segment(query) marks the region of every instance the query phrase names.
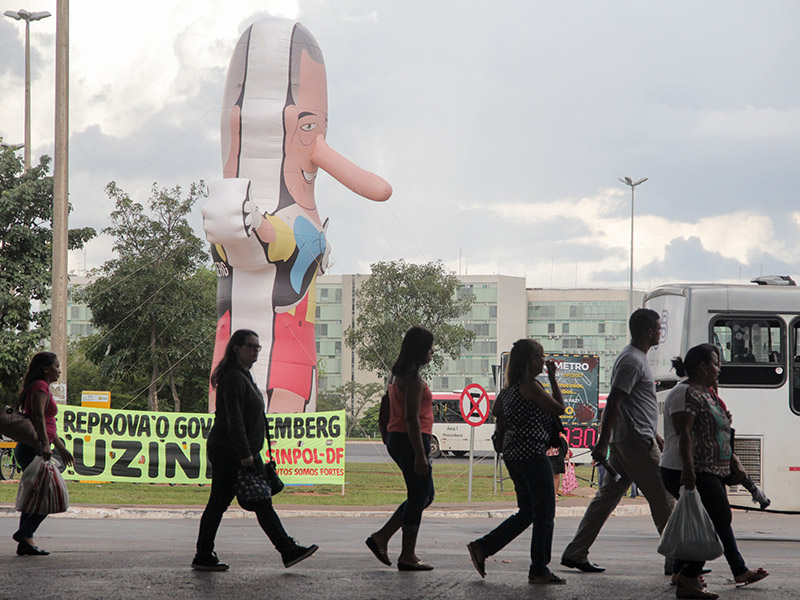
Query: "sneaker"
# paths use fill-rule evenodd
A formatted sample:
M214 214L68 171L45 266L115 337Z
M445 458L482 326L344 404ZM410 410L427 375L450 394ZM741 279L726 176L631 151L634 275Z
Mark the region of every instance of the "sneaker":
M215 552L204 555L196 554L192 562L191 566L193 570L214 571L225 571L229 569L229 565L225 563L220 562Z
M767 498L764 492L760 489L756 487L756 491L752 495L752 502L755 503L760 504L760 508L763 510L771 505L771 499Z
M314 554L319 548L316 544L306 547L295 544L285 551L281 553L282 555L283 563L285 568L291 567Z

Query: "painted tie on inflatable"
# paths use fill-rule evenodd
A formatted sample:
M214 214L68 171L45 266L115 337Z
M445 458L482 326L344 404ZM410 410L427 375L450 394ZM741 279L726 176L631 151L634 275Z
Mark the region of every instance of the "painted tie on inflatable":
M392 194L391 186L379 176L363 170L331 149L325 141L327 126L327 88L324 61L316 40L302 24L287 19L267 18L251 25L238 41L229 65L222 107L221 136L224 179L209 184L209 196L202 209L204 227L218 275L216 339L212 369L220 361L231 332L244 328L257 331L263 349L251 372L268 402L270 413L314 411L316 405L315 276L326 271L330 249L325 234L328 222L320 220L313 190L318 169L322 169L355 193L374 201L386 201ZM209 411L215 410L214 389L209 390Z

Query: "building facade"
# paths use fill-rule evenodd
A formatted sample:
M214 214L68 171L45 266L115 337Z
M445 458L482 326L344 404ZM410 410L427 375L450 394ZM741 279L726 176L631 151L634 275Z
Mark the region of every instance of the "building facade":
M90 335L96 332L96 328L91 323L92 315L88 306L80 302L76 301L75 296L76 292L90 283L90 279L84 275L71 272L68 277L67 332L68 339L71 339ZM49 299L41 305L45 309L51 309L51 301Z
M547 353L594 354L600 357L600 393L607 393L611 367L616 356L627 342L628 291L595 289L525 289L525 278L496 275L460 275L459 295L473 294L474 298L472 309L458 320L476 334L475 343L456 360L446 357L442 370L428 373L426 377L433 392L459 391L471 383L477 383L491 391L496 388L492 366L498 364L500 353L509 350L515 340L524 337L539 339ZM319 387L322 391L333 389L349 381L364 383L378 380L374 374L358 369L356 355L344 343L344 331L353 323L356 313L355 298L357 289L370 275L326 275L318 277L316 288L316 347L321 369ZM644 292L634 292L634 304L641 307Z

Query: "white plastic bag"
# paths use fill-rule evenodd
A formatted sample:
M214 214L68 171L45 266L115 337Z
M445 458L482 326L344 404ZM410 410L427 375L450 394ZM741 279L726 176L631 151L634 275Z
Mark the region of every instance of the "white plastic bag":
M67 511L69 504L68 491L62 476L57 467L53 461L44 461L40 456L36 456L24 470L20 480L16 503L16 510L30 514L52 514Z
M690 490L681 487L679 499L662 533L660 543L657 551L664 556L690 561L706 561L715 559L723 554L723 547L717 535L712 522L703 505L699 494L696 489Z

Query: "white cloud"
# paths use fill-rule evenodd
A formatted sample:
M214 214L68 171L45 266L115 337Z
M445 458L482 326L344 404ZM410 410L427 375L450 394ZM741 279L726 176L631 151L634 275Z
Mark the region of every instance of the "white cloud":
M706 136L719 138L742 139L761 139L795 137L800 136L800 108L792 108L785 110L774 108L758 108L750 106L742 109L716 110L709 111L699 114L699 133Z

